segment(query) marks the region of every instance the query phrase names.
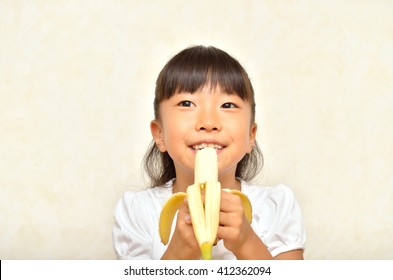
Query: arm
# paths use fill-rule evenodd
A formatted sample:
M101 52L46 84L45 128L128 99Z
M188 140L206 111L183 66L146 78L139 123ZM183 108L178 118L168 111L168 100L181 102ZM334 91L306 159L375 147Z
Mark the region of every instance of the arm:
M149 215L141 205L141 201L136 196L134 192L126 192L117 204L114 213L115 222L113 227L112 236L113 246L118 259L152 259L152 246L150 234L151 230L145 225L150 223L150 220L146 221ZM137 208L140 211L136 211Z
M299 249L281 253L273 258L270 253L259 237L255 233L251 228L252 232L246 242L237 251L233 252L240 261L240 259L247 260L245 259L254 260L267 260L271 259L280 260L304 260L303 254L303 250Z
M303 250L294 250L282 253L273 258L273 257L265 245L252 228L245 218L243 208L240 200L237 196L224 192L222 195L222 200L220 218L220 224L218 237L224 240L224 246L229 250L233 252L238 259L283 259L303 259Z
M237 196L223 191L221 197L222 199L221 203L220 224L218 231L218 238L223 239L225 248L233 252L237 259L274 259L263 243L255 233L246 219L244 214L244 210L240 198Z
M299 249L295 249L297 250L294 250L286 252L280 254L275 257L276 260L304 260L303 251L304 250Z

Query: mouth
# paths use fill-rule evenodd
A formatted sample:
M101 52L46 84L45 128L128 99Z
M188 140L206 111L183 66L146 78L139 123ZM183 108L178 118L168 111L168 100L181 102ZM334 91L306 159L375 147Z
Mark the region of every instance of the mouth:
M192 149L196 151L209 147L210 148L214 148L216 150L222 150L224 147L223 146L219 144L209 143L200 143L202 144L198 144L191 146Z

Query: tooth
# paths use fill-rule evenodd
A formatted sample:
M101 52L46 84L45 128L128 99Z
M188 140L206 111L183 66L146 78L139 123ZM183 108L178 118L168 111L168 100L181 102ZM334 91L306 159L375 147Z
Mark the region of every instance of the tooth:
M202 144L194 145L191 147L195 150L200 150L206 148L213 148L217 150L221 150L222 148L222 146L218 144L214 144L210 143L208 144L204 143Z

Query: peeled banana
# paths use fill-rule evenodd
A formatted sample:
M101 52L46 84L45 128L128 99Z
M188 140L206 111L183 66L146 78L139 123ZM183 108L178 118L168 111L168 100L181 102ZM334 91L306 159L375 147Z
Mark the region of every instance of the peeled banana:
M195 161L194 184L189 186L186 192L178 192L172 195L164 205L160 215L159 224L159 231L161 240L163 244L167 244L169 240L173 220L175 215L185 198L187 198L194 233L200 248L203 260L212 259L212 247L216 242L219 223L219 219L221 196L221 185L218 181L218 165L217 154L214 148L207 147L197 151ZM222 189L237 195L241 198L245 212L246 219L251 223L252 219L252 209L251 204L246 195L237 190ZM202 199L203 192L205 200Z

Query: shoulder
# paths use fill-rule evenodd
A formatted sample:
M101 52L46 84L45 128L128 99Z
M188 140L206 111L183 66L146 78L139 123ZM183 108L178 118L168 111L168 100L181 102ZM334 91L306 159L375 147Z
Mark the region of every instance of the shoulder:
M249 198L252 204L254 215L264 219L266 221L277 221L291 217L293 217L298 220L302 220L301 211L293 191L288 186L281 184L274 186L261 186L242 181L242 190Z
M137 210L139 213L145 210L157 211L162 208L163 204L166 200L172 193L172 185L169 181L167 184L160 186L145 189L137 191L126 191L122 196L118 202L116 207L117 211L121 210L125 210L128 212L132 210Z
M252 198L257 199L274 202L288 203L296 199L293 192L287 185L281 184L274 186L263 186L249 183L245 181L241 181L242 190L250 199Z
M299 249L304 250L305 246L306 235L303 223L301 211L293 192L288 186L280 184L280 185L267 187L250 184L246 182L242 182L242 190L249 198L251 202L253 211L253 219L252 226L257 234L263 241L273 256L277 256L278 254L292 250Z

